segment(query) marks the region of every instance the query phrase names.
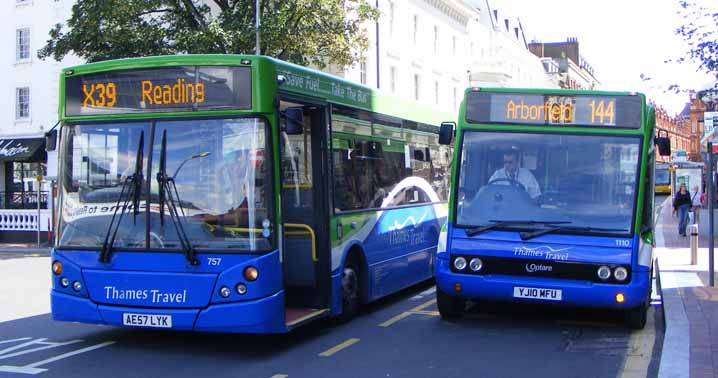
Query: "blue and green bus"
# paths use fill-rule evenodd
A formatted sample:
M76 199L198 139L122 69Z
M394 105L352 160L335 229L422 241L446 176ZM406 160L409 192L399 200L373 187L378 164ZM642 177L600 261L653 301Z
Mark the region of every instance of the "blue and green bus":
M57 241L52 252L51 314L55 320L162 329L248 333L283 333L319 317L350 319L363 304L432 278L439 233L446 219L451 149L438 143L439 122L449 115L381 95L367 87L268 57L232 55L187 55L140 58L101 62L63 69L60 79L60 128L48 135L48 146L59 148Z
M570 90L500 89L471 88L467 90L456 125L442 124L442 143L450 142L455 128L455 149L448 225L437 256L436 275L438 309L444 319L456 319L462 314L467 300L491 300L559 304L617 309L625 312L628 323L635 328L643 328L650 300L653 254L653 169L655 162L654 130L655 114L642 94Z

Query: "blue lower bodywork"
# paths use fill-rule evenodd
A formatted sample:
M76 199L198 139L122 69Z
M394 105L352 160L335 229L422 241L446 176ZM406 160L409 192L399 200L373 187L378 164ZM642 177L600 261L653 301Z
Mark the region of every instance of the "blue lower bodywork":
M282 333L290 330L285 323L285 302L281 268L278 251L263 255L202 255L200 259L220 259L217 266L203 263L198 267L189 266L183 256L177 253L115 252L110 263L104 264L97 261L98 252L80 251L52 251L52 261L62 262L63 274L53 276L53 288L51 294L51 307L53 320L93 323L123 327L123 313L172 315L172 330L184 330L214 332L259 333ZM260 276L255 282L247 282L242 276L244 269L250 265L257 268ZM80 290L62 286L59 281L63 277L82 284ZM218 293L221 286L228 286L232 292L229 298L223 298ZM247 294L240 295L234 289L238 282L247 285ZM133 265L147 267L142 271L132 270Z
M467 299L482 299L502 301L525 302L626 310L645 304L648 300L651 287L651 268L636 264L637 256L638 239L568 235L548 235L525 241L520 239L517 232L490 231L478 237L468 237L463 229L454 229L448 234L452 236L447 244L447 251L438 254L435 274L437 289L451 296ZM539 251L532 254L533 259L559 256L562 262L577 264L618 264L632 267L630 279L627 284L595 282L591 280L567 279L497 274L474 274L453 272L450 266L452 253L468 256L486 256L516 259L524 259L527 251ZM524 287L544 289L557 289L562 291L562 299L558 301L514 297L514 287ZM618 303L615 296L620 293L625 297L624 302ZM540 253L546 251L562 251L559 253ZM551 264L551 259L545 259L547 264Z

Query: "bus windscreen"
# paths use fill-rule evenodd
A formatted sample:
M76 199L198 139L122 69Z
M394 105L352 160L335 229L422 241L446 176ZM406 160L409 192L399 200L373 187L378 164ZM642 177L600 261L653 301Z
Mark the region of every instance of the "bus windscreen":
M518 124L541 126L549 125L560 126L578 126L624 128L641 128L641 98L636 95L632 96L620 95L586 95L511 93L497 93L474 91L467 94L466 121L472 123Z
M251 109L251 69L247 67L201 66L179 66L106 72L66 77L65 85L66 116L79 116L157 112L190 111L216 109Z

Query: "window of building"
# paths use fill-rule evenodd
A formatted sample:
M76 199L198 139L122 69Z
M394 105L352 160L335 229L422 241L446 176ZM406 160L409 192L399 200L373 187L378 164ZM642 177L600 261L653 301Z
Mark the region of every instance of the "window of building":
M452 36L452 53L455 57L457 50L457 40L456 36Z
M20 88L16 88L16 119L28 119L30 116L30 92L29 87L22 87Z
M361 84L366 84L367 82L367 65L365 60L362 60L360 63L360 80Z
M439 103L439 85L438 81L435 81L434 84L435 103L437 106Z
M391 66L390 69L390 87L391 93L396 93L397 81L397 69L395 66Z
M395 4L393 1L389 1L388 10L389 35L393 35L394 28L395 14Z
M439 31L438 26L434 26L433 40L433 44L434 54L437 55L438 55L439 34Z
M16 0L16 5L20 6L21 5L27 5L31 4L32 0Z
M457 89L455 86L453 89L453 108L456 109L457 107Z
M16 60L21 61L30 59L30 28L22 28L16 30Z
M0 208L9 209L37 209L38 190L37 183L37 176L46 176L46 163L11 162L6 166L11 172L6 171L6 177L5 190L0 198L1 203ZM40 192L40 202L41 208L47 209L47 191Z
M414 15L413 20L413 41L415 45L418 41L419 20L419 16L418 15Z
M418 74L414 74L414 97L416 101L420 100L420 77Z

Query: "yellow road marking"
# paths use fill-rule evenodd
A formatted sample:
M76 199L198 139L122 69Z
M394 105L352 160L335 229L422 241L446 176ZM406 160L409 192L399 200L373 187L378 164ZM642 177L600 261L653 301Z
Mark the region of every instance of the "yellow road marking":
M356 338L350 338L344 342L325 351L319 354L319 356L325 357L329 357L338 352L360 341L360 339Z
M409 316L414 313L421 311L425 308L430 306L436 302L436 299L432 299L428 301L409 310L399 314L378 325L381 327L388 327L393 324Z
M619 377L623 378L646 377L651 360L654 345L656 337L655 332L655 328L653 316L650 312L645 327L641 330L634 330L631 334L629 342L629 348Z
M318 316L329 311L326 309L317 309L308 314L304 316L294 320L289 323L285 324L290 327L300 323L311 318Z
M409 313L420 315L439 316L440 316L440 313L437 311L428 311L424 310L422 311L412 311Z

